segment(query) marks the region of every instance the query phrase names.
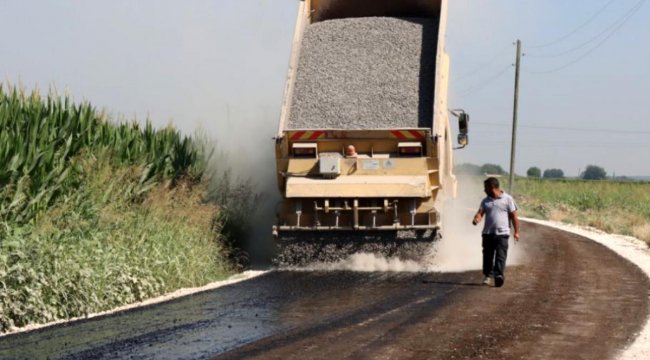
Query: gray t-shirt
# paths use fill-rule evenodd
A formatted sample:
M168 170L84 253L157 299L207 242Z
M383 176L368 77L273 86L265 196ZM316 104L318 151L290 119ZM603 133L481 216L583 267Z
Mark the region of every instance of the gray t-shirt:
M509 213L511 213L517 210L517 206L513 198L509 195L503 192L500 197L496 198L487 197L483 199L480 206L483 210L485 215L485 221L483 230L483 234L502 235L510 235Z

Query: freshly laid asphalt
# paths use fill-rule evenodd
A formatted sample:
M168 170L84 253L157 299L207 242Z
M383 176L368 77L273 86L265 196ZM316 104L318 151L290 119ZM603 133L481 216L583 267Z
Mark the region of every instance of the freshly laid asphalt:
M0 338L0 359L61 358L132 358L136 359L181 358L221 358L330 359L334 358L439 359L610 359L632 342L645 322L650 310L648 295L650 281L638 268L603 246L582 237L526 222L521 231L527 235L521 243L527 259L524 264L508 267L506 284L501 288L481 286L482 276L476 271L457 273L369 273L338 271L273 271L250 280L167 302L102 317L79 321Z

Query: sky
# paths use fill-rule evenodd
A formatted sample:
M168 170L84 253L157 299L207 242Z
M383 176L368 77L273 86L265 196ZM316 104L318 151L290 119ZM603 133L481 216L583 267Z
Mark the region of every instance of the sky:
M157 127L172 123L185 133L203 132L214 138L246 177L260 172L259 162L273 163L273 141L279 118L298 0L209 1L127 0L0 0L0 33L4 34L0 51L0 79L32 88L66 90L77 100L90 100L96 107L108 110L116 119L150 119ZM650 106L650 7L646 0L450 0L446 47L451 56L450 105L470 112L470 146L455 153L457 162L509 164L514 75L515 39L521 39L523 45L516 172L523 174L531 166L562 169L573 177L591 163L604 167L610 175L650 175L650 125L647 114Z

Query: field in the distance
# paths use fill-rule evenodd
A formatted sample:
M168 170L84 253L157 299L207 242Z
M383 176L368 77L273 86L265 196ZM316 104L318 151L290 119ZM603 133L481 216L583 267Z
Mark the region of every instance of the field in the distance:
M573 224L590 226L607 232L633 236L645 241L650 245L650 183L646 182L587 181L577 180L554 180L522 178L516 180L514 194L519 204L521 215L535 218L559 221Z

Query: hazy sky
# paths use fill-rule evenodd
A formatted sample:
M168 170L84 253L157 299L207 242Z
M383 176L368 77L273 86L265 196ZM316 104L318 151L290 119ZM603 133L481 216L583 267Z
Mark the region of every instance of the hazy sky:
M207 1L113 0L92 1L0 0L0 33L4 34L0 51L0 75L3 79L45 89L53 83L60 91L67 87L75 99L85 99L116 114L143 119L148 116L159 126L171 122L187 133L200 127L218 139L223 148L242 155L236 157L254 173L256 166L252 159L272 158L272 137L277 126L298 0ZM597 164L618 175L650 175L650 125L647 118L650 105L650 7L645 0L450 0L447 48L452 57L451 106L465 108L472 115L470 147L457 153L457 162L508 164L513 84L514 40L520 38L525 46L521 79L520 126L517 172L524 173L529 166L562 168L568 175L575 175L588 164ZM578 59L577 63L557 69ZM635 5L644 5L635 12Z

